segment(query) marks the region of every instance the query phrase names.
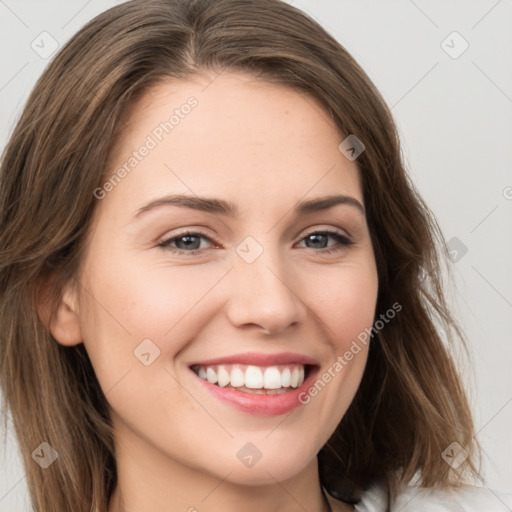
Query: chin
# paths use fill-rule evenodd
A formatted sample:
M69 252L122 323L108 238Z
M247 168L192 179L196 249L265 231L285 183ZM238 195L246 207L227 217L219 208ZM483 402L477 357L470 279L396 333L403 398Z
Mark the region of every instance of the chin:
M218 462L213 469L216 477L225 478L229 474L226 480L234 484L254 486L274 485L276 481L285 481L304 471L312 464L316 465L316 449L307 454L304 448L304 441L290 446L271 446L269 442L259 453L254 447L245 443L242 448L237 450L238 455L220 461L220 454L212 456Z

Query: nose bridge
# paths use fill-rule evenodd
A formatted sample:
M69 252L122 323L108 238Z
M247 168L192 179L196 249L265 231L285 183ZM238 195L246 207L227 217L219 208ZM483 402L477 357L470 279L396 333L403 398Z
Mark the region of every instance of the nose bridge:
M261 243L253 237L248 237L236 247L236 254L233 271L230 273L233 285L230 289L230 298L228 312L231 322L238 326L245 324L256 324L271 332L276 332L284 329L301 318L300 313L303 307L288 276L284 256L277 246L271 246L267 236L267 244Z

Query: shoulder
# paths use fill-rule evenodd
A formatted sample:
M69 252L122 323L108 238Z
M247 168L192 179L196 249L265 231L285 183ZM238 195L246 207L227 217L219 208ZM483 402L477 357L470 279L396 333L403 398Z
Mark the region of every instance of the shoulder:
M403 486L391 508L391 512L483 512L512 512L512 494L501 492L485 487L466 485L458 487L434 488L425 488L413 485ZM386 512L387 494L385 486L380 483L372 486L364 492L359 503L355 507L355 512Z

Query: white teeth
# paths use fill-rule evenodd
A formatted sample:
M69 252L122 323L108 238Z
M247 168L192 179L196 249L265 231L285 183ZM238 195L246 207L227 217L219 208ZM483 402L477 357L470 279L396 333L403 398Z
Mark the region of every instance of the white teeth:
M253 389L261 389L263 386L263 375L259 367L253 366L248 366L245 373L245 387Z
M227 386L230 382L230 376L229 374L224 367L224 366L220 365L217 370L217 374L218 382L219 386L223 387Z
M208 367L206 371L206 378L210 383L215 384L217 381L217 375L215 371L212 368Z
M238 366L234 366L232 370L231 371L230 382L232 387L241 387L245 385L245 378L244 373Z
M299 377L299 372L298 368L294 368L292 372L291 371L291 376L290 383L291 387L297 388L298 387Z
M229 364L229 365L198 366L195 371L200 378L221 387L231 387L265 391L277 393L284 392L290 388L298 388L304 382L305 374L305 369L303 365L293 364L279 366L260 367L252 365Z
M298 383L297 387L301 385L304 381L305 375L305 370L303 366L299 367L299 372Z
M282 387L290 387L291 383L291 372L289 368L285 368L282 373L281 376L281 383Z
M263 387L267 389L278 389L282 387L281 382L281 374L277 367L268 367L265 371L263 375Z

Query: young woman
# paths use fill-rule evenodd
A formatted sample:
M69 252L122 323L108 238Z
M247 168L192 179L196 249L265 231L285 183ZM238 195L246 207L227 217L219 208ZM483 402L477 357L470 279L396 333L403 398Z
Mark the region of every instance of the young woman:
M396 127L381 96L347 51L304 13L278 0L134 0L106 11L80 30L56 56L38 82L3 154L0 179L0 374L5 403L11 413L23 456L33 507L37 512L260 511L510 510L510 497L468 484L478 473L478 448L468 403L447 343L460 335L444 301L437 248L443 240L433 217L404 173Z

